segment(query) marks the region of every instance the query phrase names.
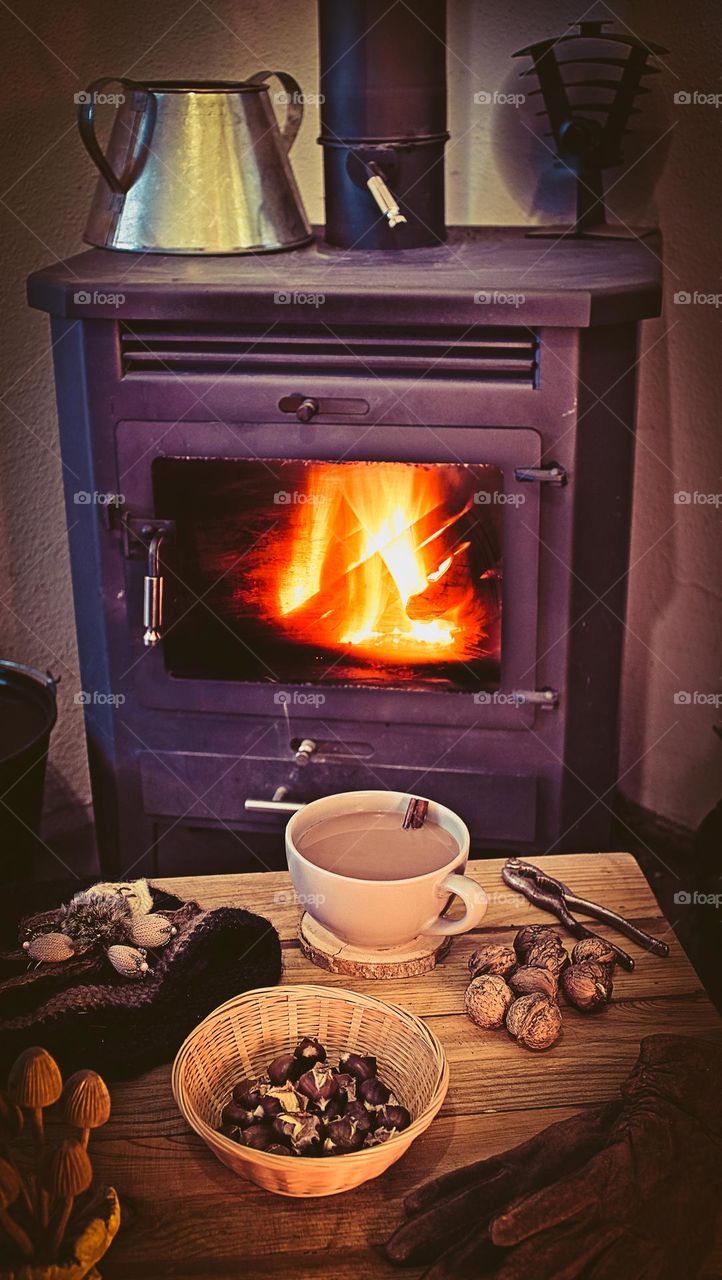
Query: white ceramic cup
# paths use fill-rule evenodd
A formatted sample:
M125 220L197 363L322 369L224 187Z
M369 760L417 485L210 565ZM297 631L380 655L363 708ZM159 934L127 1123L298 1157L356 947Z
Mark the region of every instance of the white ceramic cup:
M407 944L419 935L456 935L475 927L487 911L488 899L483 889L463 874L468 859L470 839L466 824L451 810L430 800L428 818L450 833L458 844L458 852L445 864L422 875L400 879L364 880L319 867L300 854L298 844L305 832L327 820L341 815L386 812L398 813L401 826L411 796L404 793L380 790L343 793L320 798L299 809L288 822L285 841L288 868L298 899L312 917L339 938L359 947L386 949ZM451 894L457 894L465 904L464 916L453 921L439 917Z

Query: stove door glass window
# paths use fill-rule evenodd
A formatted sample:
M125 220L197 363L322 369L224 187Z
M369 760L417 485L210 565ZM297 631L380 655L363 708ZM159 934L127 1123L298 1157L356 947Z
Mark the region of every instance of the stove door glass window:
M166 569L165 661L170 672L177 677L447 689L498 689L501 663L503 477L499 467L480 464L294 461L160 457L152 463L156 514L175 522L176 530Z

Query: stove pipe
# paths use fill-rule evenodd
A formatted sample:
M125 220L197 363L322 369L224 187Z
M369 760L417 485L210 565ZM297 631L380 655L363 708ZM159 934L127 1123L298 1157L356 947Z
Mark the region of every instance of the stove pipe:
M445 240L444 201L444 147L449 135L446 129L445 0L414 0L389 6L389 0L319 0L321 134L318 140L323 147L326 220L325 239L333 245L358 249L401 249L435 245Z

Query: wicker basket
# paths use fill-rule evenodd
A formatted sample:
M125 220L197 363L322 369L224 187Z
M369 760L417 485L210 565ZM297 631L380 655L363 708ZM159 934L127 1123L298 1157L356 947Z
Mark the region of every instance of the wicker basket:
M180 1049L173 1066L172 1085L175 1098L186 1120L226 1166L274 1193L291 1196L326 1196L346 1191L382 1174L434 1120L448 1089L449 1069L441 1044L422 1021L401 1008L345 989L295 985L257 989L244 993L220 1006L193 1030ZM410 1127L380 1146L339 1156L318 1158L289 1158L243 1147L217 1132L221 1111L239 1078L260 1076L276 1055L289 1050L304 1036L319 1037L332 1061L349 1051L377 1056L380 1076L413 1117Z

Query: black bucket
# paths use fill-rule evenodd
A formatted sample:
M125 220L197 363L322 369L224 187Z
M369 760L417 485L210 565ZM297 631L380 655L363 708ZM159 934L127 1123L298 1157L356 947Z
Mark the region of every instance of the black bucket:
M18 663L0 660L0 883L29 878L32 874L32 856L41 819L44 783L50 734L57 718L56 682L51 676Z

